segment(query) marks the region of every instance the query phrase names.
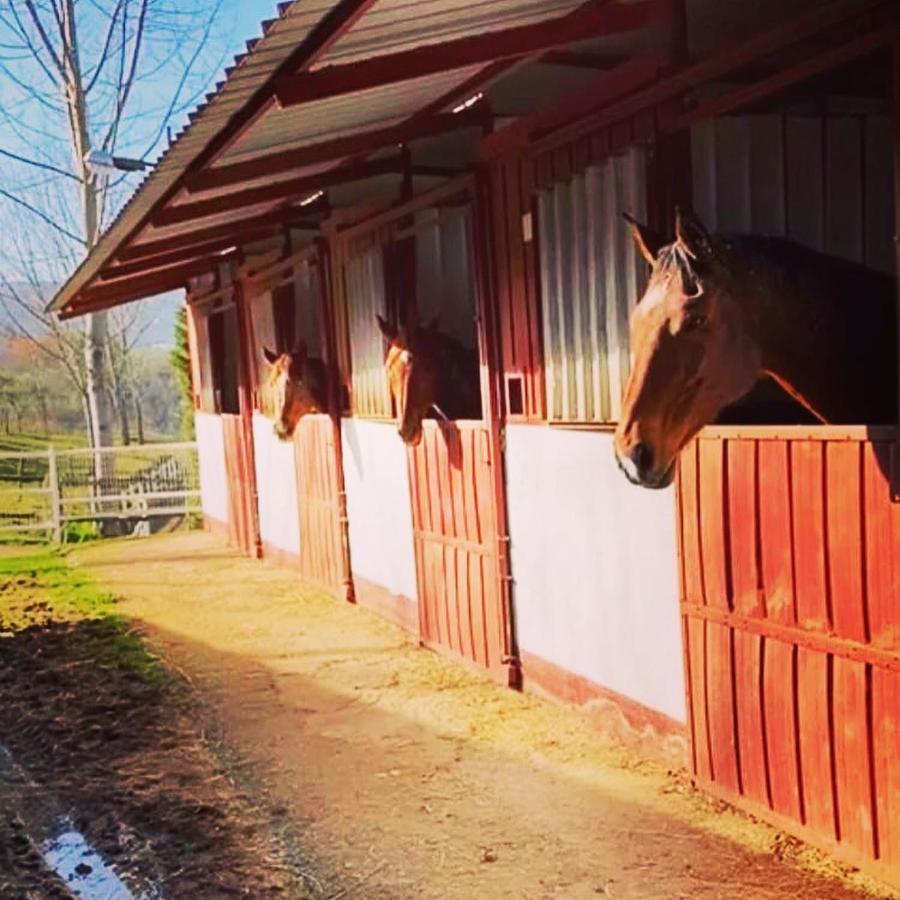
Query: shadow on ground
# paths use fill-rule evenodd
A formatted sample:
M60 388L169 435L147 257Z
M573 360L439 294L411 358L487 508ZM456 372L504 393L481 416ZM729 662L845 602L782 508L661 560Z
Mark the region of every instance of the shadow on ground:
M0 769L0 892L3 897L38 897L71 896L42 864L28 819L38 796L50 799L136 893L151 888L168 898L283 897L322 897L324 877L303 874L309 865L299 855L288 824L238 785L187 684L161 667L123 623L112 616L55 622L51 607L39 600L40 586L21 584L29 595L26 606L17 608L9 590L0 598L0 741L15 764L27 771L27 782Z

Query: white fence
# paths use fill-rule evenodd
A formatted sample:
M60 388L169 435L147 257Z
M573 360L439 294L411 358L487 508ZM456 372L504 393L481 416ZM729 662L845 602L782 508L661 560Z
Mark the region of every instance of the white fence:
M0 536L7 534L46 535L61 541L68 523L117 520L128 530L149 530L149 521L178 517L200 510L200 495L197 447L195 443L169 443L77 450L0 453Z

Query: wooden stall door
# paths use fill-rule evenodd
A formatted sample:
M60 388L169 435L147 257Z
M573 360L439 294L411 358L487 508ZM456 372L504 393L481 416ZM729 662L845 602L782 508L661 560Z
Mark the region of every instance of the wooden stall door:
M348 581L343 550L341 503L335 428L330 415L305 415L300 421L294 433L294 450L297 479L298 505L300 520L300 548L301 572L306 579L328 589L339 590L345 587Z
M900 508L896 480L900 472L900 442L894 429L828 428L811 429L708 429L683 452L678 475L682 611L694 773L703 786L893 883L900 884L900 624Z
M420 638L424 644L476 664L507 684L512 676L509 657L508 625L502 600L499 543L503 538L497 526L494 460L488 426L478 421L457 421L449 424L426 419L421 443L408 451L419 600Z
M256 556L255 500L253 493L253 464L250 442L252 438L247 434L244 421L240 415L222 414L226 472L228 485L229 541L247 555Z

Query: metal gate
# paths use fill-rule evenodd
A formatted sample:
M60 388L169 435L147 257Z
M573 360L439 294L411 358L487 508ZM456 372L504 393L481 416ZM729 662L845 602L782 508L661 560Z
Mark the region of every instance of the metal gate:
M328 589L341 589L348 581L344 553L342 511L335 427L330 416L323 414L302 416L294 433L294 450L300 523L300 568L304 578Z
M897 883L900 861L900 606L900 433L891 428L707 428L681 455L678 483L683 623L694 773L702 785L848 860Z
M420 638L424 644L477 664L504 682L511 678L507 616L501 588L502 569L499 551L503 538L498 529L494 467L500 462L493 458L490 429L482 422L460 421L448 423L426 420L421 444L408 450L419 602Z
M257 552L256 535L256 505L253 493L253 466L251 437L247 434L244 420L241 415L221 414L222 421L228 494L228 541L248 555L255 556Z

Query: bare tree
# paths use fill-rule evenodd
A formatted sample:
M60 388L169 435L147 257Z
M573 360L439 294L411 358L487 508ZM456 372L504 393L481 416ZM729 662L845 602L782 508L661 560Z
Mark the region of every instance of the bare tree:
M128 353L129 339L118 330L119 346L110 351L111 327L107 313L89 314L80 328L66 325L43 312L48 296L91 248L133 184L93 172L84 160L90 149L144 158L159 148L169 123L193 106L222 60L223 37L218 16L224 0L186 3L176 0L0 0L0 157L4 158L0 180L0 219L6 238L0 257L0 291L14 329L63 366L83 398L85 423L93 447L111 444L113 412L127 365L111 370L110 363ZM140 327L133 321L127 330L133 334Z

